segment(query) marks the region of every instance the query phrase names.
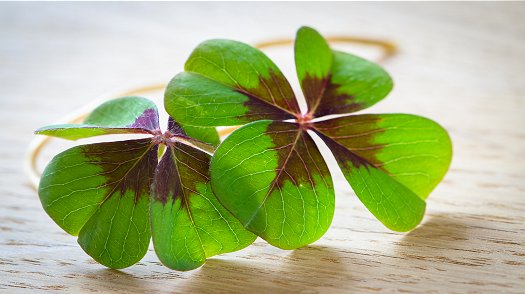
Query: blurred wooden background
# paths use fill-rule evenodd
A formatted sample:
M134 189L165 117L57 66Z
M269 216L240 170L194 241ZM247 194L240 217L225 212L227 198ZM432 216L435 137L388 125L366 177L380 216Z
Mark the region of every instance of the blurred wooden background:
M41 290L75 292L81 291L158 292L357 292L372 291L427 292L525 292L525 5L520 3L147 3L0 3L0 292ZM326 35L340 34L390 39L398 44L401 53L382 64L394 77L395 88L390 96L366 112L404 112L422 115L437 120L449 130L454 144L454 157L451 168L444 181L429 197L427 215L420 227L407 234L393 233L384 228L359 202L340 174L335 172L337 208L332 227L322 239L310 246L294 251L278 250L259 240L246 250L212 258L202 268L189 272L171 271L160 264L151 250L139 264L120 271L109 270L91 260L76 243L76 238L61 231L44 212L23 171L23 159L26 146L33 137L32 131L82 106L104 92L158 82L166 82L181 69L193 46L208 38L230 38L250 43L292 36L300 25L313 26ZM267 50L294 82L291 47ZM348 49L373 59L377 57L377 49L354 46ZM46 157L73 144L61 141Z

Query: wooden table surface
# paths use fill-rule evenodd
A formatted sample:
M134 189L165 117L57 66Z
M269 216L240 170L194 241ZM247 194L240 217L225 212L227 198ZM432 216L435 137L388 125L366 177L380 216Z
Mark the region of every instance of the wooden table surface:
M525 4L518 3L226 3L0 3L0 258L0 291L11 292L51 291L186 292L360 292L371 291L427 292L525 292ZM305 24L315 27L325 34L341 34L389 39L399 45L400 53L382 64L393 75L396 86L388 98L366 112L402 112L418 114L437 120L449 130L454 144L454 157L449 173L428 199L426 216L418 228L407 234L394 233L385 228L364 208L340 174L334 171L337 206L332 226L323 238L311 245L294 251L286 251L274 248L260 240L245 250L212 258L201 268L190 272L172 271L160 264L151 249L139 264L120 271L106 269L87 256L76 243L76 238L65 234L45 213L23 170L23 158L33 130L77 109L104 92L157 82L165 82L182 69L183 62L195 45L208 38L230 38L252 43L278 37L292 37L298 27ZM289 74L293 73L291 47L267 50ZM377 49L354 45L348 49L373 59L377 56ZM69 142L56 142L43 159L73 144ZM335 168L333 159L329 158L330 166Z

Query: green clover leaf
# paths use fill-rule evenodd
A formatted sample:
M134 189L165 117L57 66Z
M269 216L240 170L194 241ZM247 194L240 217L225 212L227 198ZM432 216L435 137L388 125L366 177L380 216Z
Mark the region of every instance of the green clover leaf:
M82 125L58 125L41 128L36 133L70 139L76 139L108 134L138 133L149 134L150 138L82 145L68 149L54 157L44 170L38 190L43 207L50 217L69 234L78 236L78 243L93 259L110 268L123 268L135 264L145 255L152 235L156 252L163 264L173 269L188 270L202 265L207 257L244 248L254 241L255 235L245 230L239 222L221 205L211 191L208 170L213 146L188 136L183 128L170 118L168 131L161 133L157 108L151 101L138 97L125 97L104 103L93 111ZM212 143L218 141L218 136L214 128L189 127L194 137L206 139ZM159 144L166 145L166 151L158 164L157 150Z
M347 53L331 50L324 38L312 28L303 27L298 31L295 43L295 59L298 78L308 106L308 113L302 114L290 85L275 64L259 50L235 41L223 40L206 41L197 47L186 62L185 71L172 79L165 93L165 106L168 113L180 123L198 127L245 125L235 131L220 144L211 161L211 186L220 202L248 229L273 245L286 249L297 248L316 241L325 233L331 222L334 210L334 190L331 175L309 132L315 132L330 149L355 193L372 214L387 227L395 231L409 231L421 222L425 209L425 199L444 176L450 163L452 154L451 141L446 131L434 121L414 115L401 114L347 115L371 106L385 97L393 87L391 77L378 65ZM340 115L335 118L325 117L329 115Z

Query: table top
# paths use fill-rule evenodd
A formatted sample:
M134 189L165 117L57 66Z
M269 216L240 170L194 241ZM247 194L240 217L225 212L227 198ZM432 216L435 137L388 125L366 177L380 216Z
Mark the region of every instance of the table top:
M391 291L416 292L525 292L525 81L525 5L520 3L0 3L0 80L2 91L0 104L0 292L42 290L75 292L79 291L158 292L339 292ZM197 43L210 38L229 38L251 43L282 37L290 38L301 24L315 27L323 33L388 39L399 45L399 54L382 63L394 78L395 88L388 98L366 112L401 112L418 114L434 119L449 130L454 146L454 156L450 170L443 181L428 198L426 215L420 227L406 234L391 232L374 219L359 201L330 158L336 189L336 212L331 228L319 241L293 252L271 247L260 239L244 250L211 258L202 268L187 272L173 271L161 265L151 249L140 263L123 270L110 270L96 263L77 245L75 237L67 235L46 215L23 169L23 160L28 143L34 138L32 131L76 110L105 92L159 82L166 82L182 68L185 59ZM286 47L269 51L279 62L291 63L291 48ZM353 45L352 50L372 59L378 55L374 48ZM73 143L62 142L47 150L46 158ZM287 64L285 72L293 72L293 65Z

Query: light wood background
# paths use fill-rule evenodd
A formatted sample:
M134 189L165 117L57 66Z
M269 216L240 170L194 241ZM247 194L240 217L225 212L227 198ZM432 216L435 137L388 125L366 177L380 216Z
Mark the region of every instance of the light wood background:
M0 3L0 291L10 292L55 291L76 292L80 291L157 292L300 292L304 293L386 291L411 292L525 292L525 5L520 3L155 3ZM44 212L23 171L23 156L33 130L75 110L104 92L156 82L166 82L179 71L192 48L205 39L221 37L253 43L279 37L293 37L296 29L303 24L315 27L326 35L339 34L384 38L397 42L401 53L383 64L394 78L396 87L388 98L366 112L403 112L419 114L437 120L449 130L454 144L454 157L451 168L445 179L429 197L427 214L420 227L407 234L393 233L383 227L360 203L334 167L337 207L332 226L323 238L311 245L294 251L278 250L259 240L245 250L212 258L201 268L188 272L172 271L162 266L151 249L140 263L120 271L107 269L91 260L76 243L76 239L61 231ZM294 83L291 47L268 50ZM379 54L375 48L353 46L348 49L373 59ZM73 144L58 141L44 159Z

